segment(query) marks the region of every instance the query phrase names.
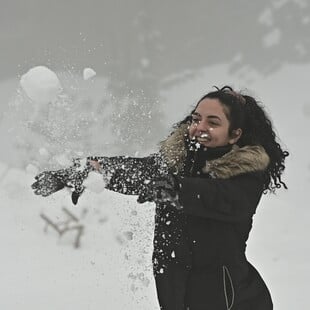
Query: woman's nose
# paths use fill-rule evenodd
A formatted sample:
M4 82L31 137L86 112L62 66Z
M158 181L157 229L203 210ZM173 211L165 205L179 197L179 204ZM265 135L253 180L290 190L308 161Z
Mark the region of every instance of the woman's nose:
M207 132L209 128L208 124L206 122L200 121L197 125L196 130L200 132Z

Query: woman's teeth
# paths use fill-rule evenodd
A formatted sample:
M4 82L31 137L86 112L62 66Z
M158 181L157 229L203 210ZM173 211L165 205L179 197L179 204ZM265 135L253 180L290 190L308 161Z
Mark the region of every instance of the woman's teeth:
M207 134L201 134L201 135L196 137L197 140L203 142L210 141L210 136Z

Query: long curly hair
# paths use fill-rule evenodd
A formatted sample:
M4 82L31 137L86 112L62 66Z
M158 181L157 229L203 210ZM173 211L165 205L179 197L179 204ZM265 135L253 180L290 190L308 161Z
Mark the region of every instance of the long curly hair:
M268 191L273 192L277 189L283 187L287 189L286 185L282 180L282 175L285 169L285 159L289 154L287 151L283 150L278 140L270 119L264 110L264 109L253 97L237 92L231 87L226 85L225 87L219 88L215 86L216 90L205 95L199 100L191 114L195 111L200 102L207 98L219 100L223 106L225 114L230 123L229 130L229 134L232 134L233 130L240 128L242 129L242 134L236 144L241 147L248 145L260 145L264 148L270 159L270 162L264 174L264 193ZM182 124L191 122L191 115L189 115L175 126L179 126Z

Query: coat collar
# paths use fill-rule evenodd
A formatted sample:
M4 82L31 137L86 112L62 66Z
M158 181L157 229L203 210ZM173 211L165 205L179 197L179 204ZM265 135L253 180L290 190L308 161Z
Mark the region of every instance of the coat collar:
M206 161L206 163L202 170L203 173L208 174L212 177L224 179L246 173L263 171L268 167L270 160L266 152L262 146L258 145L239 147L235 144L231 151L219 158L212 160ZM188 124L182 124L172 132L170 136L160 144L160 152L170 170L176 173L178 173L183 170L187 152L185 141L188 134Z

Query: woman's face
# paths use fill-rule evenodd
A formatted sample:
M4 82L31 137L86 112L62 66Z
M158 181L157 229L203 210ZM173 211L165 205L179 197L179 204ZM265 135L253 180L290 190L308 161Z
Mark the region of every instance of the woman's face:
M215 147L224 146L228 144L233 144L237 142L242 133L241 129L234 130L232 134L233 135L229 135L229 121L224 113L223 106L218 99L206 98L199 103L192 116L192 122L189 128L189 135L191 139L196 139L198 142L206 147Z

